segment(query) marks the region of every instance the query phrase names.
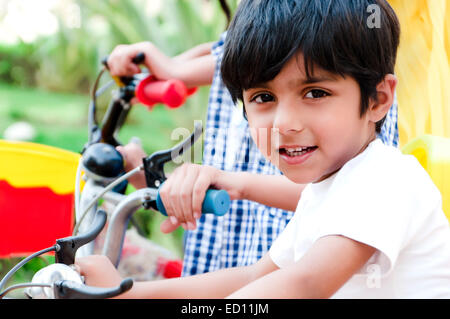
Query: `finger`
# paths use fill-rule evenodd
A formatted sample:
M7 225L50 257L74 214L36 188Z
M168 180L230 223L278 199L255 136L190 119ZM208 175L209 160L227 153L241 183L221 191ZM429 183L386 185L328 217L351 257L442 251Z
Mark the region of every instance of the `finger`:
M169 177L159 189L159 195L167 215L174 225L178 222L175 216L172 212L173 212L173 209L171 203L170 194L169 196L171 189L170 190L172 178L171 180Z
M128 63L125 67L126 76L127 75L133 75L141 72L141 71L138 65L134 64L131 60L129 65Z
M172 206L175 215L178 221L182 224L183 228L187 229L186 223L189 222L188 217L188 211L185 215L185 203L186 201L190 202L190 190L188 186L185 186L184 181L186 180L188 172L189 171L185 165L182 165L175 170L172 179L172 189L171 194L172 202Z
M180 167L178 167L171 175L166 181L163 185L160 191L160 196L166 211L167 215L171 219L173 223L182 223L182 226L185 227L184 222L184 218L178 206L178 198L180 190L179 187L183 175L180 171Z
M117 146L116 149L123 157L126 170L132 169L142 164L142 160L146 155L145 151L143 150L141 146L135 143L129 143L124 146Z
M201 217L202 211L202 206L205 196L206 192L211 184L211 178L207 170L203 170L201 174L198 177L195 184L193 189L192 202L192 210L194 215L197 219Z
M170 219L168 219L170 218L166 219L161 223L160 228L161 232L162 232L166 234L172 232L177 229L180 225L179 223L172 223Z
M109 71L111 75L116 76L122 76L121 72L123 61L122 62L122 57L124 54L123 50L119 47L117 47L110 55L107 61Z
M129 76L140 72L140 67L131 61L136 54L136 49L132 46L122 46L120 45L112 52L107 61L110 73L114 76Z
M193 188L195 184L198 177L199 172L199 168L193 165L186 165L185 172L186 175L184 179L181 187L181 191L179 199L179 205L181 209L184 216L184 220L186 221L188 229L192 230L196 228L196 221L194 215L193 216L192 204Z
M111 70L112 75L117 76L129 76L135 74L131 71L130 67L131 63L132 63L130 58L129 57L129 53L123 51L122 55L117 58L117 62L114 64L112 69Z
M135 137L130 140L126 147L130 149L130 151L131 151L135 152L138 156L142 158L146 156L147 155L143 149L142 147L142 143L140 139L136 137Z

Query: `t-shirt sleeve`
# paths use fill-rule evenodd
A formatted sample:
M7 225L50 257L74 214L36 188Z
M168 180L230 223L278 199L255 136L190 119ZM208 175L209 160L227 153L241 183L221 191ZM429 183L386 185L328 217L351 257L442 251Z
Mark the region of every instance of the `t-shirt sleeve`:
M387 274L393 267L398 257L402 245L402 241L405 231L406 222L401 221L400 213L394 205L388 209L383 205L374 205L370 207L358 199L351 204L343 208L338 205L334 205L323 209L329 209L337 214L329 214L325 222L321 226L316 238L332 235L340 235L364 244L374 247L377 251L367 264L374 264L379 266L382 274ZM364 205L356 205L359 202ZM381 215L376 213L381 211ZM390 212L393 216L388 216Z
M360 271L371 265L379 265L382 274L387 274L394 266L403 247L407 245L414 231L411 226L417 211L429 209L425 207L421 198L429 195L418 193L412 185L420 182L407 174L408 170L397 171L385 165L379 165L375 162L368 162L360 169L356 169L349 174L342 174L340 179L336 180L330 193L321 205L319 214L324 217L317 234L317 238L329 235L340 235L373 247L378 250Z
M295 240L295 236L296 232L295 230L297 221L296 220L296 216L294 215L285 228L273 243L269 251L269 255L273 262L280 268L282 268L294 262L295 255L294 248L292 244Z

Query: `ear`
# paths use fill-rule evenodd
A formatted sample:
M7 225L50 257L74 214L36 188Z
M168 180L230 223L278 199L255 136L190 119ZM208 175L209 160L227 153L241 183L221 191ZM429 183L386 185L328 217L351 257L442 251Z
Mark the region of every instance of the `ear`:
M392 105L394 101L395 89L398 81L394 74L389 74L376 86L377 94L377 100L372 100L369 109L369 120L375 123L381 120L387 113Z

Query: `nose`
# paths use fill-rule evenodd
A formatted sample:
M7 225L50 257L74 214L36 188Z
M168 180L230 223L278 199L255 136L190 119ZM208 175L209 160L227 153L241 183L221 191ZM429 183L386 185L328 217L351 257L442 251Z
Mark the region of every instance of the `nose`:
M279 101L276 111L273 124L273 128L279 131L280 133L285 135L290 134L294 134L302 131L304 127L302 119L299 108L295 104L288 101Z

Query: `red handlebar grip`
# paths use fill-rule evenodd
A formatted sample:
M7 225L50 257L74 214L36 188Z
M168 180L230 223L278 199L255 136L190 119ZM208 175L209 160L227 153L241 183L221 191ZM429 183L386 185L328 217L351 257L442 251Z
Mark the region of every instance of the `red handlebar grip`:
M140 102L148 106L153 106L154 104L161 103L165 104L171 108L176 108L182 105L185 101L188 95L188 90L183 82L179 80L174 79L162 81L160 80L155 80L153 76L148 76L139 83L136 89L136 95Z
M196 87L191 87L193 88L188 88L187 90L187 94L188 96L192 95L197 92L198 88Z

